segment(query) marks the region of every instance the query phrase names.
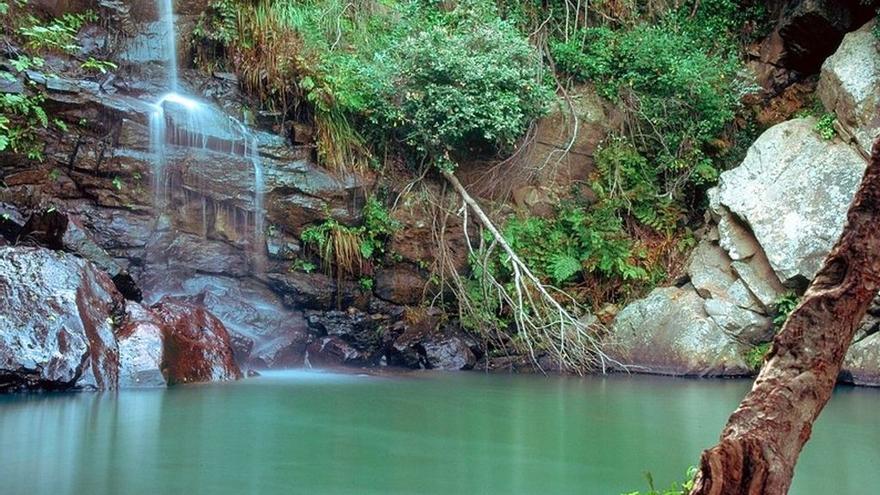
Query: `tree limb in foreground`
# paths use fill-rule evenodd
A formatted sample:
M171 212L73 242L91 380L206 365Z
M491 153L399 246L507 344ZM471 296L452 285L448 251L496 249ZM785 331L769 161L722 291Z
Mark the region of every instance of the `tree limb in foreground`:
M845 356L856 331L872 300L880 288L880 142L878 140L859 189L850 208L843 233L799 305L775 339L771 352L752 389L729 419L718 444L703 453L692 495L785 495L789 489L799 454L811 435L812 425L830 398Z

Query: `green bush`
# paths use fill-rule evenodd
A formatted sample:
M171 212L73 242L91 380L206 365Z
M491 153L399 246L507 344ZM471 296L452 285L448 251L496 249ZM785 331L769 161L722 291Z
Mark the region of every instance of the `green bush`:
M491 0L467 0L448 12L439 2L416 0L352 3L337 0L273 1L216 0L198 24L196 46L201 49L210 48L213 57L219 45L242 78L243 84L267 105L282 111L286 118L301 118L304 112L317 122L320 160L331 168L345 168L370 161L369 146L399 141L421 156L443 157L448 151L492 150L513 145L533 118L541 115L552 94L542 83L540 55L511 23L501 19Z
M677 483L673 483L669 488L664 490L655 488L653 477L649 472L645 474L650 489L646 492L632 492L624 495L687 495L693 489L696 475L698 470L695 466L688 469L685 482Z
M394 41L388 49L377 54L373 65L365 70L365 78L371 81L372 94L368 105L369 119L386 133L398 138L420 153L436 157L451 152L484 151L510 147L519 139L530 122L544 112L551 95L540 79L540 60L536 51L511 23L501 20L488 2L462 2L453 12L426 17L408 27L405 35Z
M789 292L780 296L773 304L774 314L773 323L776 331L781 330L791 313L796 309L800 302L800 298L795 292Z
M392 219L389 212L378 199L371 197L367 201L363 210L363 225L355 227L347 226L332 218L304 229L301 235L301 239L305 245L315 250L324 263L324 267L328 274L336 267L339 277L343 274L354 275L363 273L365 263L377 259L385 253L386 242L399 227L399 223Z
M32 16L28 17L25 25L19 28L19 35L24 38L28 49L36 51L45 50L53 50L71 54L77 53L81 48L77 43L76 37L80 29L87 23L95 22L99 19L95 12L90 10L80 13L67 13L60 17L44 22Z
M749 349L745 357L746 362L750 369L756 372L760 371L763 364L764 360L769 353L773 343L762 343Z

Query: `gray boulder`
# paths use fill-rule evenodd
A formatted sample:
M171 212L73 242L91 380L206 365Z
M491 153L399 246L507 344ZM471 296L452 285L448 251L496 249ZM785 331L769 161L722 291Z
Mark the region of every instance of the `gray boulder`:
M843 143L825 141L814 132L815 118L790 120L769 129L754 143L741 166L721 174L718 198L720 204L747 224L762 247L774 271L786 285L802 285L814 277L825 257L841 234L846 213L867 164L857 151Z
M873 32L874 20L857 31L847 34L838 50L823 63L820 81L817 89L818 95L825 107L836 114L839 122L850 132L864 151L869 154L873 143L880 132L880 53L877 39Z
M749 374L749 369L742 356L744 347L724 331L704 310L704 300L690 287L681 288L669 287L656 289L646 298L630 304L618 315L611 329L612 338L616 345L612 353L619 362L630 367L631 371L657 374L695 376L741 376Z
M0 340L0 392L16 390L113 389L117 386L118 347L113 334L113 318L121 315L123 300L108 276L86 261L69 254L34 248L0 247Z

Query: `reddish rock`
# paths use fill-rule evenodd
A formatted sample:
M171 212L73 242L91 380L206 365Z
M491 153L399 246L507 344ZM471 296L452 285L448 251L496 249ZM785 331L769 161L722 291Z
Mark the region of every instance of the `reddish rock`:
M385 268L377 272L375 279L375 293L379 298L392 303L402 305L417 305L422 299L428 289L428 280L414 267L404 264L400 264L389 268Z
M163 372L169 385L183 383L230 380L240 379L242 374L233 357L233 351L229 335L222 322L202 307L178 301L172 298L164 298L152 309L161 325L165 342L163 365Z

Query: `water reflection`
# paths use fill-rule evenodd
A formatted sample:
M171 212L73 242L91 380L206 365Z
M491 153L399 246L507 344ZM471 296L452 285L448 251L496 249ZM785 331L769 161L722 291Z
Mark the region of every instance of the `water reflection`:
M29 494L225 494L306 493L322 494L577 493L615 494L643 488L643 472L650 470L658 482L666 485L697 459L700 449L714 442L726 417L747 390L749 383L620 377L597 379L420 374L403 377L378 377L293 372L272 374L242 383L120 393L0 397L0 494ZM880 438L872 413L880 402L877 391L844 389L838 392L819 424L800 464L793 495L861 492L880 483L880 474L874 469L880 458Z

